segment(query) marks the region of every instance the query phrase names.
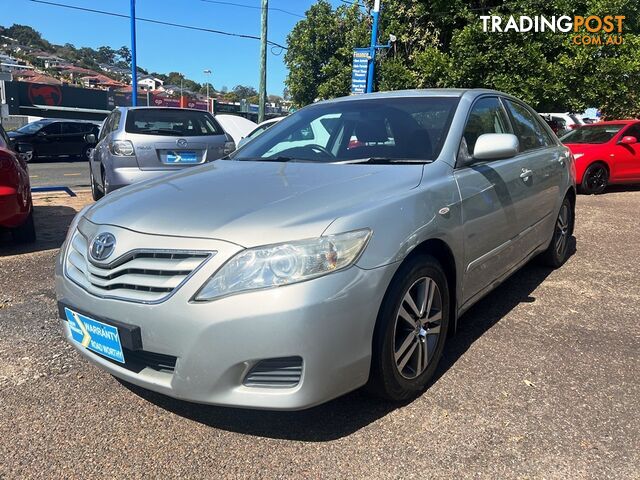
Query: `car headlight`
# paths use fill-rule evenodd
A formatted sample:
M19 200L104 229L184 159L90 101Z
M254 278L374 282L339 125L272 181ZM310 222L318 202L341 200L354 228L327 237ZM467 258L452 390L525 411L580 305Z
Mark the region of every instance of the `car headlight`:
M577 160L585 155L584 153L576 153L578 154L573 154L574 159Z
M259 247L243 250L230 259L220 270L213 275L195 296L195 301L205 301L246 291L287 285L319 277L351 266L357 259L366 245L372 230L364 229L333 235L324 236L312 239Z
M134 148L132 142L128 140L116 140L110 143L110 149L113 155L118 156L130 156L134 155Z

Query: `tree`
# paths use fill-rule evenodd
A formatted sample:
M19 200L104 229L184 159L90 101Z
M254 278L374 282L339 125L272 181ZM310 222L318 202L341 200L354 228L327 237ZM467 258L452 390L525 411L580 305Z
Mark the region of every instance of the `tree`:
M232 92L236 94L239 99L246 99L250 97L256 96L259 94L254 87L241 85L237 85L233 88Z
M306 12L306 18L298 22L287 38L288 48L285 58L285 63L290 71L285 83L294 103L299 106L311 103L318 98L329 98L347 94L350 88L352 53L354 47L366 45L369 26L366 17L357 6L340 6L334 11L328 1L320 0Z
M47 41L43 39L40 33L29 26L17 24L13 24L10 28L5 29L4 34L6 36L15 39L19 44L29 46L36 47L46 51L53 51L53 46Z

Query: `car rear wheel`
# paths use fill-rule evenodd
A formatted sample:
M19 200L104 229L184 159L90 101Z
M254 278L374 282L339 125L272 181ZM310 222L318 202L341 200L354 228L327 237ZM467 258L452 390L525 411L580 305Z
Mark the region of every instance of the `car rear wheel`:
M583 176L581 187L581 191L586 194L600 194L605 190L608 184L609 174L608 170L605 164L601 163L594 163L587 168Z
M446 276L439 262L429 255L417 255L402 265L396 274L385 296L378 317L374 334L372 364L370 378L367 387L370 392L392 401L406 401L421 393L427 386L437 367L443 351L449 323L449 291Z
M100 200L104 195L104 193L100 190L98 184L97 186L93 173L93 171L90 167L90 176L91 192L93 200L96 201Z
M553 268L558 268L563 265L568 257L568 253L569 241L573 230L574 220L574 211L569 198L565 197L562 204L555 224L553 237L546 251L542 253L541 258L545 264Z
M36 237L34 221L33 216L33 211L31 211L29 215L23 224L11 230L13 241L20 244L31 243L36 242Z

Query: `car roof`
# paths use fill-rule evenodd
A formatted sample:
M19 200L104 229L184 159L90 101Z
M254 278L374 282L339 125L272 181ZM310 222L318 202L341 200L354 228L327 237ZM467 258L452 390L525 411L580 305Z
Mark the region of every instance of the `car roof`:
M337 98L318 102L323 104L376 99L409 98L446 97L456 98L460 98L468 93L474 97L486 94L500 95L505 97L516 98L503 92L489 89L465 89L443 88L441 89L421 89L401 90L382 92L378 92L360 95L355 95Z
M582 125L581 128L591 128L599 126L616 125L626 125L638 123L640 122L640 120L636 120L627 119L623 120L617 120L603 121L595 123Z
M123 111L142 110L165 110L188 111L192 111L204 113L208 113L206 110L191 108L174 107L160 106L121 106L116 108Z

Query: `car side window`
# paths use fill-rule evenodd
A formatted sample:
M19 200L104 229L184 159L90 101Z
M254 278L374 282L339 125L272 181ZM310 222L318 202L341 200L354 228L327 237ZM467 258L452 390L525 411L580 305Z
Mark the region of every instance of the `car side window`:
M520 147L520 152L524 152L545 147L550 145L548 136L540 124L538 124L532 113L522 104L509 100L505 100L506 106L512 118L516 135L518 136Z
M483 134L496 133L513 133L506 112L497 97L486 97L480 99L472 106L463 135L460 147L459 156L466 158L471 158L478 138Z
M623 133L621 138L625 136L631 136L635 137L639 142L640 140L640 124L635 124L630 127L625 131Z
M61 133L61 124L57 122L56 123L52 123L43 127L42 131L49 135L56 135Z
M116 131L119 127L121 116L121 112L117 109L113 114L111 122L109 131L111 132Z
M107 134L109 130L112 117L113 114L110 114L104 121L102 126L101 126L98 138L98 142L102 140Z
M62 134L78 134L83 133L83 129L82 124L66 122L62 124Z

